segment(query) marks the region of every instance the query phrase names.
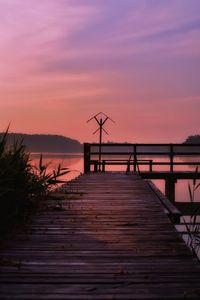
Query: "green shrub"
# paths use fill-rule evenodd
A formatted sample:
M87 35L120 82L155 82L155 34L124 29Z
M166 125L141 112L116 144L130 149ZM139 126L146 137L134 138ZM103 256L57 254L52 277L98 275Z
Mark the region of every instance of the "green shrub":
M48 194L52 187L64 181L59 180L59 177L69 172L69 169L63 168L59 165L57 169L52 172L48 172L47 165L43 164L41 155L39 166L33 166L31 163L30 154L26 151L26 147L22 143L17 141L10 147L7 146L7 129L0 142L0 233L6 232L15 223L23 220L31 211L37 207L40 200Z

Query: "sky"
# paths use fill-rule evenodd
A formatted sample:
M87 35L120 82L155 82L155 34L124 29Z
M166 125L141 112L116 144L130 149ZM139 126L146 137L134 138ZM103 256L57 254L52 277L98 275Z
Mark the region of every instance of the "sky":
M101 111L110 116L116 123L107 122L105 129L109 132L109 136L104 136L104 141L126 142L183 142L188 135L200 134L200 0L194 0L33 0L0 0L0 131L4 131L10 122L10 131L26 133L60 134L86 142L98 141L98 135L91 134L98 128L94 121L86 123L89 118Z

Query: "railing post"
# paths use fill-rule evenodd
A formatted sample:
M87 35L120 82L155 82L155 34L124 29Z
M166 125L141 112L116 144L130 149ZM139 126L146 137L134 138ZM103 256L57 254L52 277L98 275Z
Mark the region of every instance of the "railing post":
M99 166L98 161L95 161L94 164L94 172L97 173L98 171L98 164Z
M134 153L133 152L134 155L134 172L138 171L137 170L137 147L135 143L133 148L134 150L133 149Z
M84 143L84 173L86 173L90 172L90 144L88 143Z
M105 172L105 160L103 160L102 163L102 172Z
M153 171L153 167L152 160L150 160L149 165L149 171L152 172Z
M170 148L170 156L169 154L170 158L170 172L173 172L173 161L174 155L173 146L171 143Z

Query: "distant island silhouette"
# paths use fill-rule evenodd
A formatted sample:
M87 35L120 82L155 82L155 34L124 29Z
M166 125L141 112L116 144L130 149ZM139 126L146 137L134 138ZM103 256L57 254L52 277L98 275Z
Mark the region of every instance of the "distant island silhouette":
M192 136L188 136L188 137L185 141L184 143L187 144L200 144L200 135L190 135Z
M7 140L8 145L12 145L14 141L22 141L23 144L27 147L28 151L33 152L47 152L60 153L64 152L71 153L79 153L83 151L83 145L78 141L74 139L60 135L42 134L33 134L13 133L8 133ZM0 139L2 138L3 134L4 133L0 133Z
M79 153L83 152L83 145L77 140L67 137L61 135L41 134L33 134L13 133L8 133L7 139L8 145L12 145L14 141L22 141L24 145L26 145L28 151L33 152L42 152L63 153ZM187 137L187 139L182 143L187 144L200 144L200 135L191 135ZM4 132L0 133L0 141L2 137ZM113 143L114 142L107 142L108 146ZM151 149L152 151L152 146ZM112 147L111 150L113 149ZM117 151L119 150L118 148Z

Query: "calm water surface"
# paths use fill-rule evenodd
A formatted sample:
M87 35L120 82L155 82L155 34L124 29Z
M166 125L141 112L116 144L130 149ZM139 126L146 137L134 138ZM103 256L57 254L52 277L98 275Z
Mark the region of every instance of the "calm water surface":
M43 153L43 162L49 165L49 170L53 170L57 167L59 163L64 167L70 168L70 173L66 175L63 179L68 180L72 179L83 173L83 154L81 153L76 154L56 153ZM181 202L185 202L189 201L188 183L192 184L192 180L179 180L176 184L176 201ZM126 166L108 166L106 170L121 171L126 171ZM164 184L165 186L164 180L153 180L156 186L164 193ZM32 156L33 164L38 164L39 162L40 154L34 153L30 156ZM195 201L200 202L200 187L195 194ZM173 169L177 171L185 170L187 166L177 166ZM154 161L167 161L167 159L158 157L160 158L154 158ZM176 158L176 161L181 161L188 160L188 156L187 158L181 157L183 158ZM157 171L161 170L159 166L153 166L153 170ZM188 166L186 170L194 170L196 166ZM190 161L200 161L200 158L190 158L189 157ZM169 171L169 166L162 166L162 170ZM149 166L143 166L139 168L142 170L147 170ZM152 157L145 157L145 159L152 159Z
M69 168L70 172L64 176L63 175L62 179L68 181L76 177L82 173L83 171L83 154L81 153L74 154L58 153L43 153L43 164L49 165L48 166L48 170L51 171L57 168L60 163L63 168ZM32 153L31 156L32 161L33 165L38 165L40 160L40 153Z

